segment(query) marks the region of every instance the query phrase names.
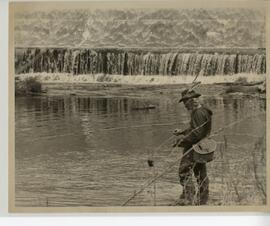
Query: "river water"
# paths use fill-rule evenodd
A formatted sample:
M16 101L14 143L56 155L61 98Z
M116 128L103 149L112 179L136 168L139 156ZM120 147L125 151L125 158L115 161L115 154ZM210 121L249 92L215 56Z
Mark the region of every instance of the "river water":
M61 207L72 206L120 206L137 190L156 173L162 173L165 168L173 163L171 170L160 178L127 204L139 206L170 205L177 199L181 191L178 181L178 163L173 164L181 155L181 150L172 149L172 131L176 128L184 128L188 126L189 115L182 105L177 103L177 96L160 92L160 95L148 97L147 95L133 96L86 96L56 95L32 97L20 97L16 98L15 108L16 114L15 124L16 128L15 173L16 206L57 206ZM222 95L214 96L205 94L202 98L203 103L213 111L213 125L212 132L235 121L240 120L249 115L256 115L223 130L214 139L219 143L214 162L208 163L208 170L210 181L210 205L256 205L264 203L265 199L258 185L258 177L261 184L265 187L265 138L260 149L253 148L260 137L265 136L265 100L257 96L229 95ZM156 109L144 110L137 109L150 104L155 105ZM147 163L147 159L153 159L155 167L150 168ZM254 171L253 163L255 163L257 180Z

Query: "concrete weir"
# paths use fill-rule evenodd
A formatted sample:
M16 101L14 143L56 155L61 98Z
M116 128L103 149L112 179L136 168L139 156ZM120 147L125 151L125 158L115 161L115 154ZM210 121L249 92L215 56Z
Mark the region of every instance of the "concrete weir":
M164 51L131 50L119 49L92 49L58 48L16 48L15 55L15 74L34 72L61 73L86 74L97 74L101 73L106 74L135 75L201 75L205 76L212 75L228 75L242 73L266 74L266 56L265 51L259 49L254 51L225 51L180 51L176 50Z

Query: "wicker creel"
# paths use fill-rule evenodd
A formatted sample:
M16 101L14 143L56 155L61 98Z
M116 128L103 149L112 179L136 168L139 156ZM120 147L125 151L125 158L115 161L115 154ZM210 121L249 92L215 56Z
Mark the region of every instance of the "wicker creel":
M209 138L205 138L193 146L193 151L194 149L193 156L193 160L196 162L200 163L204 163L212 161L214 158L214 153L216 149L217 145L215 141L215 140Z

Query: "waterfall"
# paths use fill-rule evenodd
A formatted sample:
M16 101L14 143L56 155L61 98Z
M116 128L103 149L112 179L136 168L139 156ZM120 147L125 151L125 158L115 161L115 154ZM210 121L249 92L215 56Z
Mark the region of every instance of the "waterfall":
M169 75L173 76L180 75L201 75L205 76L220 75L230 75L240 73L249 73L262 74L266 73L266 54L262 51L254 51L250 53L242 52L233 53L211 52L204 53L200 52L186 53L173 51L165 53L159 52L132 51L99 49L98 50L90 49L76 49L54 48L15 48L15 74L36 72L61 73L86 74L96 74L100 73L109 74L134 75Z

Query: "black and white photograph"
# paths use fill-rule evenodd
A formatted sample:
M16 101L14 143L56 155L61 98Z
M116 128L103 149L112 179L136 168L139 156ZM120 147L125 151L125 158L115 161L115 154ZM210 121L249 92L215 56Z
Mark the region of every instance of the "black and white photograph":
M61 211L75 212L136 211L145 212L165 211L244 210L268 210L267 173L267 105L266 84L267 47L267 9L263 1L254 3L250 2L192 2L111 2L10 2L10 97L10 113L11 117L9 159L9 207L11 212L46 212Z

